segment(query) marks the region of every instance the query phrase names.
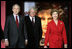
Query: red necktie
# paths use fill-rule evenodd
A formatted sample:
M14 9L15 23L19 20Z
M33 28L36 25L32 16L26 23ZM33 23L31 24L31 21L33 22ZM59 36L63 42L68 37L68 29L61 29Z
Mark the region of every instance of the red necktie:
M16 15L16 22L18 28L19 26L18 20Z

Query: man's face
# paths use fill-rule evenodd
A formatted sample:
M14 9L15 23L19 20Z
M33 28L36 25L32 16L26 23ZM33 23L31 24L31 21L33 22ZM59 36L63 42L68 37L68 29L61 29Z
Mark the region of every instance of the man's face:
M29 15L33 17L37 14L36 13L34 9L31 9L29 14L31 14Z
M17 15L20 11L20 7L17 5L13 6L13 10L12 8L13 13Z

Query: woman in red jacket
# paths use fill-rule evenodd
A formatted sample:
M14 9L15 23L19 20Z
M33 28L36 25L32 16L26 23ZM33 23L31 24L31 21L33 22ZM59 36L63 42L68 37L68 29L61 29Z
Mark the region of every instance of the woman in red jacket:
M58 18L58 13L59 15L58 10L54 9L51 11L51 17L52 15L53 19L49 24L48 22L47 29L45 37L45 43L44 48L47 48L47 44L49 41L49 48L62 48L63 46L63 41L64 43L64 48L67 48L67 40L66 33L65 26L62 20L61 22Z

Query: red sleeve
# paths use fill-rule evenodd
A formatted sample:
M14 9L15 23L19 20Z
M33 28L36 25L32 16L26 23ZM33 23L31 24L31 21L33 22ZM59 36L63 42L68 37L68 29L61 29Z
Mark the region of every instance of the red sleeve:
M49 43L49 39L50 27L48 22L47 29L45 36L45 41L44 46L47 46L48 41Z
M66 31L64 23L63 24L63 36L64 44L67 44L67 40Z

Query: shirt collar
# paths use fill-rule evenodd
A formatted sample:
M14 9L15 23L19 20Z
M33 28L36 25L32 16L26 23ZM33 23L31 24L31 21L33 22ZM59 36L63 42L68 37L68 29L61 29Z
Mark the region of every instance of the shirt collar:
M19 15L15 15L13 12L13 16L15 17Z
M30 19L35 18L35 15L34 17L30 16L29 15Z
M29 17L32 22L32 17L30 15ZM33 18L34 22L35 20L35 15Z

